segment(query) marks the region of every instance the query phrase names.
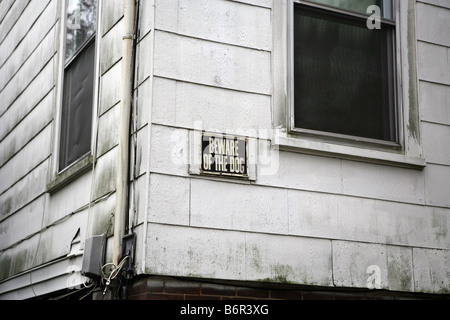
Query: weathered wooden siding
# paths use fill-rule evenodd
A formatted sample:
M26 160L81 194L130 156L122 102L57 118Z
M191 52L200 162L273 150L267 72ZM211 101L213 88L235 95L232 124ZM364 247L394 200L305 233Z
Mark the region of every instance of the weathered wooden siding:
M83 244L86 237L103 233L112 234L112 215L115 209L115 187L118 137L117 128L120 100L121 50L123 9L121 1L102 1L102 14L97 40L99 44L99 94L95 135L95 166L56 192L48 193L47 188L52 176L57 127L58 93L61 89L58 81L60 52L61 6L63 2L55 0L41 1L2 1L0 7L0 208L0 296L15 286L16 275L27 272L48 262L65 257L80 267L81 259L74 260L69 253L74 250L73 239L77 236ZM141 102L139 112L137 141L138 145L137 191L133 199L144 199L146 164L147 124L144 100L149 90L147 76L138 82ZM38 284L34 283L34 288L39 292ZM28 294L32 294L31 290L22 290ZM142 32L146 28L142 22ZM74 255L80 257L79 251Z
M49 232L39 234L43 229L42 223L48 198L46 194L47 173L50 167L53 123L53 110L55 98L55 87L58 22L58 8L57 1L6 1L1 3L0 63L0 177L0 279L4 279L54 258L61 253L61 247L55 244L53 252L37 256L38 244L48 243L51 237Z
M136 135L131 137L133 151L130 170L135 176L130 187L130 211L137 212L131 218L138 236L136 271L142 273L249 281L261 281L343 287L366 287L368 265L377 265L381 272L381 288L411 292L450 293L450 150L449 146L450 126L450 6L447 0L416 1L417 39L421 141L427 165L423 171L285 151L274 150L270 140L275 110L281 103L275 100L274 68L281 62L274 60L273 50L279 39L273 39L273 0L156 0L141 1L135 85ZM46 193L53 166L59 90L58 78L61 18L61 0L2 0L0 4L0 294L9 279L23 279L24 273L56 259L73 259L74 239L112 232L111 220L114 212L120 95L123 0L103 0L99 35L99 84L94 167L57 192ZM229 133L242 133L259 139L256 180L251 182L208 178L189 174L190 134L198 128Z
M150 273L242 280L258 280L343 287L366 287L369 265L378 265L381 271L381 287L390 290L426 292L450 292L449 250L450 202L449 100L450 54L448 31L450 8L446 1L417 1L418 70L420 90L421 141L427 163L425 170L409 169L283 151L279 152L275 171L267 169L267 163L257 165L257 179L253 182L226 181L188 175L189 132L198 127L230 133L242 130L258 137L258 130L272 128L273 99L272 60L273 38L272 1L162 1L156 1L155 12L154 54L150 174L146 270ZM260 139L259 160L263 160L264 152L271 141Z

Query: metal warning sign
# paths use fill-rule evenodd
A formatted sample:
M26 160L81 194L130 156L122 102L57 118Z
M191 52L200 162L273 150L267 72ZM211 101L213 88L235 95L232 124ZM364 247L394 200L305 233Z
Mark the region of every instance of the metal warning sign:
M246 178L248 177L248 139L243 137L228 136L202 133L202 154L201 173L208 174L226 176L230 176Z

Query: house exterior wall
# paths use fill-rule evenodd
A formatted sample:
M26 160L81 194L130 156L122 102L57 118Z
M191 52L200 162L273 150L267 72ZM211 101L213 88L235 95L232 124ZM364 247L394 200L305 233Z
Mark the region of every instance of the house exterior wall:
M420 134L419 142L426 164L425 168L405 167L350 159L336 155L314 154L278 147L274 142L274 133L286 105L276 73L283 61L277 58L280 46L278 12L285 10L286 1L258 0L178 0L140 1L131 143L129 224L137 236L135 262L135 274L253 283L260 285L303 285L330 288L367 288L376 275L376 288L393 292L450 294L450 147L450 41L449 37L450 7L445 0L411 1L416 24L415 40ZM100 0L100 19L98 31L98 99L95 105L93 162L88 169L79 173L59 188L52 188L58 127L61 45L61 0L4 1L0 5L0 297L27 298L82 284L85 279L79 275L85 239L94 235L107 234L107 263L111 260L120 101L122 58L121 50L123 15L122 0ZM191 156L195 148L195 133L202 131L248 136L254 143L255 175L249 180L209 177L192 172ZM57 265L58 273L53 274L50 268Z

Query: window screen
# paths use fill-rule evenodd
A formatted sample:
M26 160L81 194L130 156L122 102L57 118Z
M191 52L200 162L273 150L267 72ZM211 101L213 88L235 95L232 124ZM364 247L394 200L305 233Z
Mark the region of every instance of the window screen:
M294 13L294 127L304 129L395 142L397 138L395 121L396 117L394 93L394 67L393 36L395 26L384 24L380 30L367 29L366 19L333 11L319 9L301 5L295 5ZM363 1L366 5L375 1ZM350 1L355 4L360 1ZM340 1L341 4L349 1Z

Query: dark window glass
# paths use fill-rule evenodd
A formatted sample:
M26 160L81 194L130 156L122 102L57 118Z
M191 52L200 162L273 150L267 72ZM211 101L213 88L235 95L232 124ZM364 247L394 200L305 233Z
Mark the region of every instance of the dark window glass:
M396 142L395 112L393 58L393 26L383 24L381 29L368 29L365 19L354 17L333 12L296 5L294 12L294 122L295 128L306 129L353 136Z
M93 99L94 75L95 41L92 41L78 56L65 71L64 84L64 92L63 97L60 148L60 170L65 168L83 156L90 152L91 144L92 111Z

